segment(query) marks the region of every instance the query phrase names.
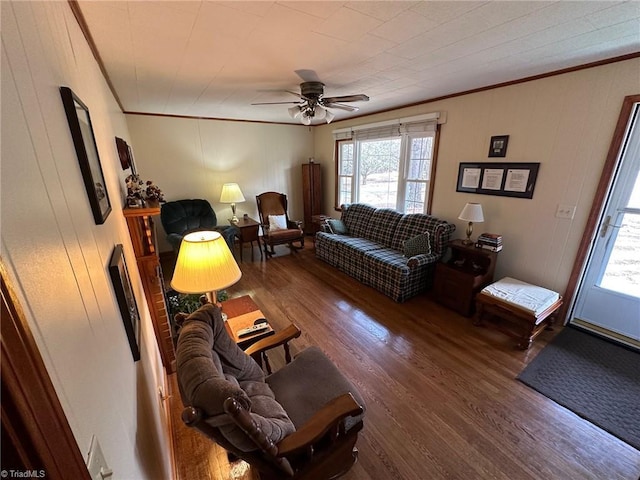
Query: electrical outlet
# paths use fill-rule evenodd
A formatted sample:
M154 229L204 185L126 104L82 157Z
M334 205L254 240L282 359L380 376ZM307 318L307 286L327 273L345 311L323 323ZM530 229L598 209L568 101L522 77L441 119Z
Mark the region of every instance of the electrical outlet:
M569 219L573 219L575 214L576 206L559 204L556 211L556 217L559 218Z

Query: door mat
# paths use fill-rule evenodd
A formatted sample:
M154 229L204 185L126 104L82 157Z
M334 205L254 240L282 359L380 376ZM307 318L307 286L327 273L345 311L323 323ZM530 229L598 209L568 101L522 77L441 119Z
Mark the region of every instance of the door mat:
M640 353L574 328L568 327L557 335L518 376L519 380L559 404L624 441L640 451Z

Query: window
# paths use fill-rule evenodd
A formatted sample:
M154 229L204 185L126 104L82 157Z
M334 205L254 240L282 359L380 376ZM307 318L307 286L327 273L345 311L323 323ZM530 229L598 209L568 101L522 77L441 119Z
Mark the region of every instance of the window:
M428 213L429 207L430 178L432 173L436 127L435 121L403 124L397 123L370 128L362 128L356 131L344 130L335 131L337 149L337 173L336 206L348 203L362 202L381 208L393 208L404 213ZM351 138L339 138L347 136Z

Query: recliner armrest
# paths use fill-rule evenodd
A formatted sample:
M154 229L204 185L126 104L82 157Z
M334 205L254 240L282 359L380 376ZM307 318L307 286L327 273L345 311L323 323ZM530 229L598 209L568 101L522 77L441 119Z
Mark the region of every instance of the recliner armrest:
M289 435L277 444L278 451L276 455L279 457L284 457L306 449L320 439L331 429L336 429L334 435L337 435L337 430L341 421L345 418L362 414L364 410L362 406L357 403L351 393L346 393L329 402L312 417L300 428L293 433Z
M301 334L301 330L294 324L290 324L288 327L249 346L245 351L246 354L251 355L264 352L268 350L279 346L285 344L294 338L298 338Z

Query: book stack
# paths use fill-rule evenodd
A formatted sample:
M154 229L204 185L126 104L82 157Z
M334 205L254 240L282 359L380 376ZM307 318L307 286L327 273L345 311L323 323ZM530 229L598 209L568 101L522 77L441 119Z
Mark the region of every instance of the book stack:
M495 252L499 252L502 248L502 236L498 234L488 233L482 233L478 238L476 245L478 247L489 250Z

